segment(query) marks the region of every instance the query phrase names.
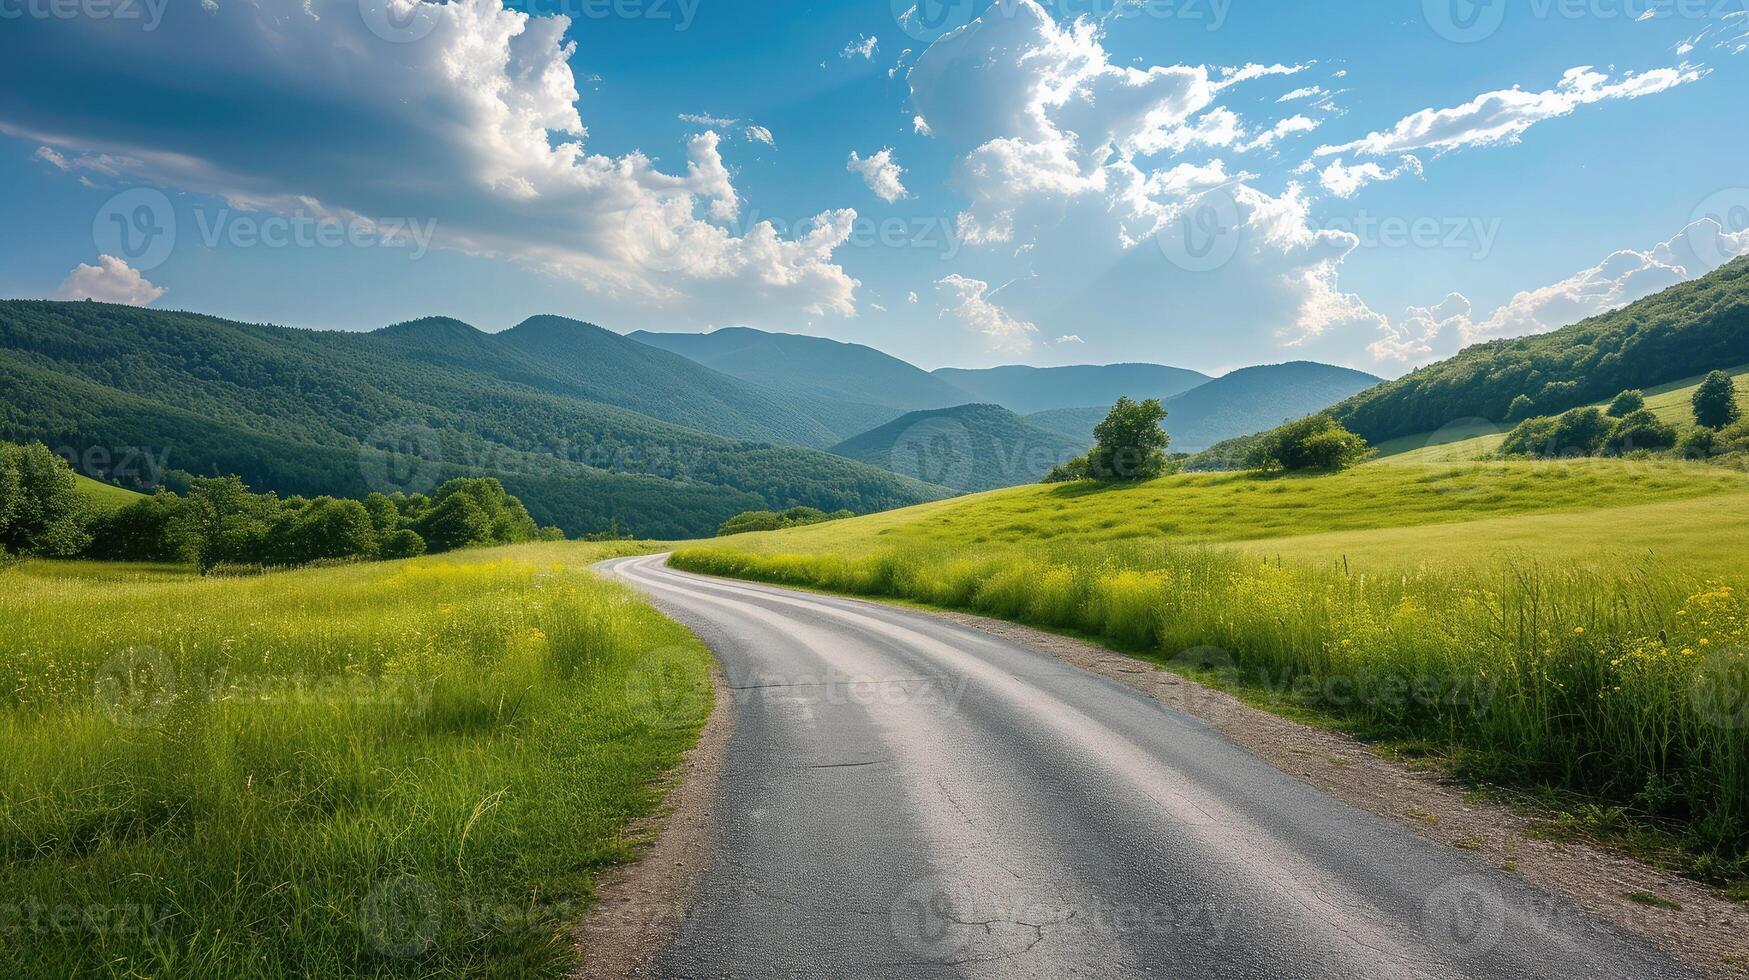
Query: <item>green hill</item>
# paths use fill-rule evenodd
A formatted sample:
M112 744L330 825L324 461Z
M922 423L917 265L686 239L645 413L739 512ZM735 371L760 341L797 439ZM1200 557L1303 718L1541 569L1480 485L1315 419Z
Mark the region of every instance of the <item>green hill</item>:
M1077 441L1032 423L999 405L976 404L910 413L833 447L833 452L930 482L969 492L1036 482L1056 465L1085 451L1089 442Z
M646 385L679 402L668 413L774 411L767 425L778 426L783 408L717 373L572 320L538 324L520 336L486 335L454 320L428 319L371 333L318 332L230 322L206 316L102 304L0 301L0 439L33 440L71 449L145 447L166 455L173 474L237 473L259 490L360 496L373 489L417 489L466 472L498 474L538 520L578 534L601 530L615 520L625 531L666 537L708 532L736 512L802 505L867 512L941 496L943 490L816 450L725 437L590 399L586 393L630 399L636 371L656 371ZM581 353L566 357L559 331L579 338Z
M1455 421L1479 419L1505 424L1514 399L1522 395L1534 402L1530 414L1549 415L1608 398L1625 389L1654 387L1719 368L1749 362L1749 258L1742 257L1699 279L1685 282L1627 306L1548 333L1472 346L1448 359L1378 385L1332 407L1336 419L1375 444L1403 436L1434 432Z
M879 425L904 412L965 404L973 396L948 382L906 362L866 346L813 337L735 327L704 334L636 332L628 335L631 339L678 354L717 371L777 391L792 392L812 400L811 409L843 438Z
M1100 366L1088 365L1045 368L1015 365L984 369L942 368L933 375L973 394L978 400L995 403L1022 415L1057 409L1102 405L1110 406L1120 397L1166 399L1211 380L1207 375L1185 369L1151 364L1117 364Z
M1380 378L1363 372L1312 362L1292 362L1239 369L1165 400L1168 415L1163 427L1171 434L1173 451L1197 452L1223 440L1263 431L1322 409L1380 382ZM1029 421L1078 440L1091 444L1093 427L1106 416L1110 406L1055 409L1026 416Z

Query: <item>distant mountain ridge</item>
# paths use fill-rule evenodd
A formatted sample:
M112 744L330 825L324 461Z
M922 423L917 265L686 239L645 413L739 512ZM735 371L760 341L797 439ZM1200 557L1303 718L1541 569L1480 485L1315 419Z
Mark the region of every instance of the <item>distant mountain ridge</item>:
M1039 481L1053 467L1085 451L1089 444L1037 425L998 405L971 404L909 413L833 447L832 452L963 492L974 492Z
M0 440L38 440L79 453L95 448L147 447L169 454L169 467L186 475L237 473L258 489L288 494L361 496L403 471L432 480L465 473L497 474L541 522L578 534L602 530L616 519L621 529L659 538L708 533L736 511L804 505L866 512L937 498L948 491L795 443L831 437L804 412L759 388L596 327L562 318L536 318L501 334L486 334L451 318L428 318L369 333L303 330L93 302L0 301Z
M1186 369L1155 364L1127 363L1123 364L1044 367L1013 365L983 369L942 368L932 373L984 401L1000 405L1022 415L1052 410L1114 404L1118 397L1166 399L1212 380L1208 375Z

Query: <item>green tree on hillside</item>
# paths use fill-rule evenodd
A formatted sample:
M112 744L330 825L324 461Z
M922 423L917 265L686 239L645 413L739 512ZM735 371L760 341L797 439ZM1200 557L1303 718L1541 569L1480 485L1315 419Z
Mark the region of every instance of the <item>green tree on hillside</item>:
M1645 400L1642 392L1636 389L1631 389L1623 391L1616 396L1608 408L1607 413L1611 418L1623 418L1645 408Z
M52 557L70 557L80 552L90 541L86 528L89 507L67 462L38 442L24 446L0 444L0 554Z
M1532 417L1536 410L1536 402L1526 394L1519 394L1511 402L1506 415L1507 421L1520 421Z
M1095 445L1086 458L1086 473L1093 478L1101 480L1126 480L1147 479L1163 474L1167 467L1166 451L1171 440L1160 424L1168 415L1157 398L1136 402L1126 396L1120 397L1106 417L1094 428Z
M1642 409L1628 414L1616 423L1608 438L1605 448L1612 453L1623 454L1639 450L1662 450L1675 447L1678 437L1675 429L1660 420L1650 411Z
M279 504L275 495L254 495L237 475L196 479L191 480L189 491L176 515L176 533L184 542L200 573L205 574L224 561L256 561L268 529L268 520Z
M1349 431L1329 416L1319 414L1289 423L1260 437L1248 454L1247 465L1252 469L1292 471L1318 470L1335 471L1346 469L1368 458L1373 452L1364 439Z
M1721 429L1737 420L1740 414L1735 399L1735 387L1732 378L1722 371L1715 370L1707 375L1697 389L1692 400L1693 413L1697 424L1709 429Z

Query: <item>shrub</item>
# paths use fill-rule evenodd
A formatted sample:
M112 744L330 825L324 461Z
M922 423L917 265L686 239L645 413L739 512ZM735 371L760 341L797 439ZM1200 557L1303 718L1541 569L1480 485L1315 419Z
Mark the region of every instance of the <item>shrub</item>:
M1649 411L1640 409L1628 414L1617 422L1607 440L1606 447L1612 453L1623 454L1637 450L1663 450L1676 446L1677 434L1674 428L1664 423Z
M177 534L176 515L182 499L167 491L161 490L128 505L96 516L90 527L92 540L86 551L87 556L101 560L171 562L191 560L185 541Z
M1508 421L1519 421L1530 418L1536 413L1536 402L1526 394L1519 394L1511 401L1506 417Z
M1525 420L1513 429L1502 444L1501 450L1504 454L1551 457L1595 455L1611 436L1614 427L1601 410L1593 407L1572 410L1555 417L1539 417Z
M1677 446L1678 453L1686 459L1701 460L1707 459L1721 452L1719 434L1710 429L1696 428L1683 435Z
M1263 435L1252 448L1246 464L1253 469L1293 471L1312 470L1337 471L1346 469L1366 459L1373 453L1363 438L1346 429L1328 415L1314 415L1288 424Z
M1732 378L1722 371L1713 371L1706 376L1693 394L1692 407L1696 423L1706 428L1717 430L1736 422L1740 414L1735 399L1735 387Z
M1070 459L1052 468L1043 479L1043 483L1057 483L1078 481L1090 478L1089 463L1087 456L1078 456Z
M400 559L416 557L425 553L427 545L418 533L410 529L402 529L392 533L383 540L379 550L380 557L387 559Z
M809 525L844 519L855 516L853 512L843 509L830 513L809 506L796 506L781 512L764 510L743 512L735 515L718 527L717 536L724 536L759 531L776 530L784 528Z
M1619 418L1624 418L1645 408L1645 401L1642 391L1635 389L1623 391L1616 396L1608 408L1607 413L1610 417Z

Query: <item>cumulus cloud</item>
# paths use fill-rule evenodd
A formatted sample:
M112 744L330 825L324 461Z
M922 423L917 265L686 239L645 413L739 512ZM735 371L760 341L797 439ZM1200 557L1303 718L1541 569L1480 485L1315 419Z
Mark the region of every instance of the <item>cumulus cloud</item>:
M1014 317L990 300L988 282L953 274L937 281L936 286L947 294L947 301L942 310L942 316L950 316L984 336L991 350L1002 353L1021 354L1031 351L1038 329L1034 324Z
M852 150L847 163L847 170L860 175L871 191L884 201L891 203L909 195L901 180L903 169L894 161L892 148L887 147L865 158Z
M64 300L93 300L139 307L148 306L168 291L151 283L123 260L106 254L99 257L97 265L78 264L55 291L54 298Z
M1341 158L1332 161L1319 175L1321 187L1340 198L1350 198L1367 184L1392 180L1406 173L1421 175L1423 170L1420 160L1413 156L1404 156L1397 166L1389 170L1374 162L1358 163L1349 167Z
M1703 218L1690 224L1671 239L1644 251L1629 249L1615 251L1595 265L1553 284L1519 292L1484 318L1473 317L1470 300L1455 292L1434 308L1411 308L1401 322L1388 326L1369 349L1380 361L1418 363L1449 355L1463 346L1493 339L1543 333L1607 312L1708 272L1724 262L1749 253L1749 229L1728 232L1715 218Z
M744 130L744 135L748 140L774 146L776 142L771 131L767 127L756 125L749 125Z
M575 281L605 299L604 308L663 314L672 322L792 323L795 312L851 316L858 284L833 259L850 234L855 212L827 212L789 238L765 221L734 229L742 205L713 130L685 140L680 161L664 165L639 150L616 156L590 153L563 16L531 16L488 0L382 0L397 17L373 19L352 0L262 0L208 10L170 5L162 31L117 59L104 23L20 21L0 35L0 131L37 140L77 166L107 167L129 178L223 198L233 209L436 221L438 246L518 261L547 274ZM222 88L185 86L187 66L196 63L227 82ZM67 102L90 90L108 93L102 103ZM418 38L409 44L386 40L399 31Z
M1572 114L1579 106L1617 99L1634 99L1668 90L1704 78L1707 70L1686 65L1623 75L1618 81L1588 66L1569 69L1554 88L1534 93L1515 88L1485 93L1460 106L1443 109L1425 109L1404 118L1389 130L1379 131L1349 143L1321 146L1314 155L1361 154L1386 157L1426 149L1440 154L1463 148L1515 142L1536 123Z

